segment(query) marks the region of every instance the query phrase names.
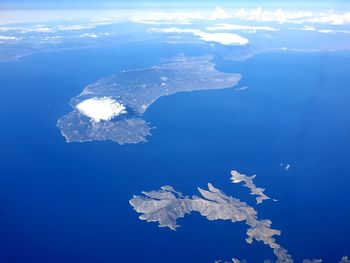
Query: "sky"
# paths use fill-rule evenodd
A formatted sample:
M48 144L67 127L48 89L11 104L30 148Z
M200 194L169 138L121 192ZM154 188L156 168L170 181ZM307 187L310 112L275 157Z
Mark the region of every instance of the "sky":
M317 9L332 9L339 10L350 7L350 1L346 0L303 0L305 1L297 0L296 1L290 0L267 0L263 1L251 0L219 0L215 1L211 0L182 1L156 0L152 1L134 0L125 1L121 0L77 0L73 1L65 0L36 0L32 1L18 0L0 0L0 8L5 9L10 9L17 8L15 9L31 8L35 9L40 8L68 8L130 8L134 9L143 8L211 8L219 5L225 7L235 8L246 7L257 7L257 6L269 8L281 8L292 9L296 8Z

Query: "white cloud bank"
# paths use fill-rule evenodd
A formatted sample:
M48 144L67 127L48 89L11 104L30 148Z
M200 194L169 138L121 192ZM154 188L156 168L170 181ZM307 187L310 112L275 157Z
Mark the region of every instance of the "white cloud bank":
M325 29L321 29L317 31L320 33L329 34L338 34L336 33L350 34L350 31L344 30L339 30Z
M187 33L192 34L197 37L204 41L209 42L214 42L219 43L223 45L245 45L249 43L248 39L233 33L210 33L197 29L184 29L173 27L169 28L152 28L148 30L149 32L164 33Z
M212 14L211 17L212 20L225 19L231 18L231 14L230 16L224 9L220 7L216 7L216 8Z
M206 29L210 31L215 31L232 30L251 31L255 31L259 30L266 31L279 31L279 29L273 27L267 26L258 26L248 25L244 25L232 24L225 23L221 24L217 24L213 26L207 27Z
M342 25L350 23L350 12L345 13L341 14L333 13L334 12L329 12L327 13L322 13L319 15L311 18L306 21L306 22L319 23L335 25Z
M29 28L31 27L4 27L0 28L0 31L19 31L19 32L24 34L27 33L33 33L31 32L38 33L49 33L53 32L53 29L48 27L37 25L36 26Z
M153 12L146 14L139 15L133 16L129 19L135 23L150 24L191 24L192 19L193 20L200 20L205 18L200 11L195 11L197 12Z
M70 25L58 25L56 29L60 31L76 31L90 29L92 29L96 26L90 25L74 24Z
M313 26L305 26L302 28L296 30L309 31L316 31L316 28Z
M173 12L167 11L142 14L131 16L130 20L136 23L155 24L190 24L196 20L202 20L204 21L226 19L236 19L261 22L293 23L297 24L308 23L316 23L334 25L342 25L350 23L350 12L339 13L332 10L328 10L320 12L304 10L284 10L280 8L273 10L270 9L266 10L260 7L251 9L242 8L237 10L226 10L220 7L216 7L213 12L205 12L205 10L189 12Z
M308 17L312 17L312 12L302 10L296 11L283 11L282 9L278 9L274 11L266 11L259 7L258 8L249 10L247 10L243 8L239 9L234 15L234 17L246 20L260 21L267 22L297 22L299 19Z
M337 29L317 28L319 27L315 28L317 27L306 25L308 26L306 26L299 28L291 28L291 30L311 31L312 31L325 34L350 34L350 32L349 30Z
M18 38L14 36L1 36L0 34L0 41L6 41L11 40L9 41L14 40L18 40Z
M200 31L194 34L194 35L198 36L201 39L208 42L215 42L219 43L223 45L245 45L249 43L248 39L233 33L208 33Z
M90 118L96 122L104 121L108 121L121 114L125 114L126 110L125 106L117 101L110 97L101 97L99 98L95 97L83 101L76 106L80 113Z
M289 11L285 11L281 9L277 9L273 11L266 11L259 7L259 8L247 10L243 8L234 13L233 17L245 20L258 21L262 22L297 23L311 22L312 23L320 23L334 25L341 25L350 23L350 12L342 13L336 13L332 10L317 13L309 11L303 10Z
M98 35L93 33L83 33L85 34L80 34L79 37L86 38L98 38Z
M148 24L191 24L195 20L214 20L227 19L232 17L232 14L228 14L225 9L220 7L216 7L212 13L206 13L201 11L185 12L169 12L165 11L153 12L146 14L141 14L130 17L130 21L137 23Z
M13 31L17 33L23 33L21 34L32 33L44 33L42 34L49 33L53 33L59 31L77 31L89 29L92 29L96 26L75 24L73 25L67 25L49 26L45 26L35 25L31 27L27 26L14 26L16 27L10 26L0 27L0 32L9 32Z
M190 9L186 13L177 9L165 9L157 11L151 11L140 9L119 9L79 10L79 12L75 9L50 10L42 9L44 10L36 9L0 10L0 26L27 23L48 23L54 21L84 21L88 23L80 25L59 25L52 30L81 30L86 26L90 27L124 21L132 21L136 23L157 24L189 24L193 21L198 20L203 20L238 19L259 21L260 22L282 22L300 23L307 22L340 25L350 23L350 14L349 10L344 10L344 12L340 12L332 10L316 11L301 10L265 9L259 7L251 9L244 8L238 9L224 9L221 7L217 7L213 10L201 9ZM47 31L51 30L47 28L34 28L33 30L40 32L40 30Z

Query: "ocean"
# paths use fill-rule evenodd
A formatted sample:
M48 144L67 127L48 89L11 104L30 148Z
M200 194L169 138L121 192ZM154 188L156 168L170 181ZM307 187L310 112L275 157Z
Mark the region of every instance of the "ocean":
M228 89L181 93L158 99L143 116L154 128L148 143L122 146L112 142L66 143L56 125L57 119L70 111L69 100L80 93L84 86L121 70L141 68L157 65L163 57L171 57L183 52L187 55L199 55L214 51L207 46L177 45L154 43L128 43L113 47L63 51L38 54L7 62L0 62L0 121L0 262L85 262L212 262L217 259L246 259L250 262L261 262L267 258L275 259L271 249L257 241L250 245L245 242L247 226L242 222L210 221L194 213L178 220L181 227L173 231L140 220L128 202L131 197L168 184L187 195L198 194L197 187L205 188L208 181L228 194L246 202L258 210L259 217L272 219L272 227L283 231L276 240L290 252L297 262L304 258L321 258L326 262L336 262L344 255L350 255L349 226L350 211L348 207L350 199L349 185L350 155L350 88L350 53L307 53L277 52L261 54L242 62L227 61L217 55L214 60L217 70L242 74L242 79L237 88L248 87L244 90ZM257 206L245 187L230 182L230 173L232 169L251 175L256 173L255 184L266 189L266 193L279 201L268 200Z

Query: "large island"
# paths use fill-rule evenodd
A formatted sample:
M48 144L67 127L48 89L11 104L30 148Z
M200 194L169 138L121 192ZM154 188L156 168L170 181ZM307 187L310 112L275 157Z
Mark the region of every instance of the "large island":
M212 89L221 89L234 87L242 77L238 74L224 73L216 70L211 60L212 56L188 57L181 55L174 58L166 60L160 65L149 68L129 71L124 71L108 77L100 79L96 82L85 87L81 94L73 98L70 103L74 110L58 120L57 125L61 131L67 142L80 142L98 140L112 140L120 144L146 142L146 137L151 135L149 125L143 118L143 114L152 103L162 96L167 96L179 92L183 92Z

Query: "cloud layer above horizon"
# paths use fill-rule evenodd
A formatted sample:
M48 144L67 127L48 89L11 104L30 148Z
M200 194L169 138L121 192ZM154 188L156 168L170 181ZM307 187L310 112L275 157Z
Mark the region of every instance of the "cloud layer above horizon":
M246 46L244 57L249 53L265 50L322 51L350 50L350 9L345 9L341 11L327 10L321 11L298 9L293 10L289 9L242 8L236 9L219 7L208 9L193 8L189 9L155 9L101 10L0 10L0 60L16 58L45 50L86 47L109 44L113 45L121 41L129 41L131 36L133 41L142 41L146 40L159 41L170 44L207 42L213 48L223 45L228 50L233 50L237 46ZM20 45L20 49L15 45Z

